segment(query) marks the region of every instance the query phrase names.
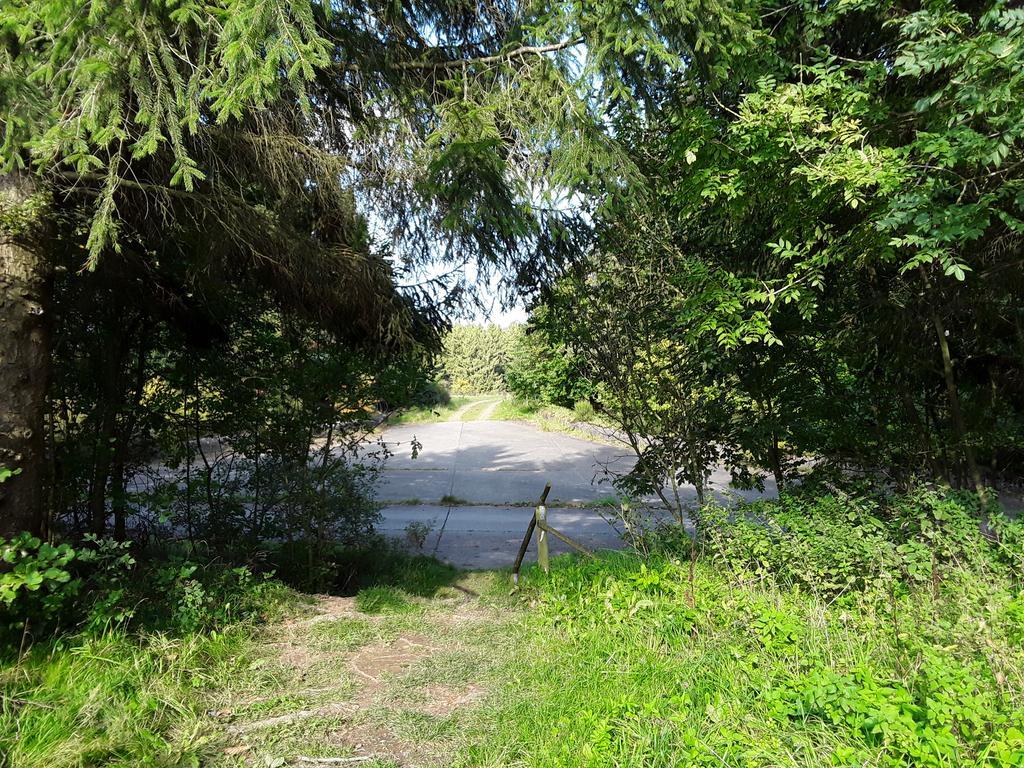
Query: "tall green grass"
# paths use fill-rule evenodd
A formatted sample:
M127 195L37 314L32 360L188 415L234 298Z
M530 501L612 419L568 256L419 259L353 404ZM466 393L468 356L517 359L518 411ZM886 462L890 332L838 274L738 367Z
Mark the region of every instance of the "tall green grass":
M139 636L115 632L98 637L77 637L35 646L22 658L9 661L0 668L0 764L10 768L56 768L80 766L198 765L210 751L217 723L207 712L208 694L246 671L250 627L235 627L223 632L196 633L178 637L162 634Z
M433 423L447 421L458 409L471 403L477 398L465 396L452 397L449 403L426 406L414 406L403 410L390 416L385 424L389 426L408 424Z
M1024 597L1013 557L1004 557L1018 530L996 541L980 533L977 520L943 502L916 510L921 520L941 518L939 527L907 525L908 508L887 518L834 502L799 506L804 515L831 509L836 515L827 527L808 520L784 563L759 556L781 534L762 522L756 532L744 522L742 545L730 538L723 546L710 545L692 564L683 546L646 560L630 554L611 554L594 561L556 560L550 576L528 573L520 597L529 614L514 663L475 722L476 732L465 744L464 766L626 767L873 766L1024 766ZM821 567L839 529L845 532L844 546L859 534L875 534L873 546L892 546L891 579L856 580ZM920 562L935 568L919 578L898 564ZM918 545L934 547L935 557L919 558ZM864 563L851 559L847 567L860 570ZM820 574L820 589L808 574Z

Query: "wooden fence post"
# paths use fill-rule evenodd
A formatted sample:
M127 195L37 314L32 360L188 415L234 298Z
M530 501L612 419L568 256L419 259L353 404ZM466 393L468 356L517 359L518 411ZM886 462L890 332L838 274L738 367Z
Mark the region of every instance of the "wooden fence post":
M536 528L537 520L536 510L535 514L530 518L527 530L519 548L513 567L513 584L518 586L519 580L520 568L528 548L532 536ZM544 505L547 497L551 489L551 483L547 482L538 502L539 505Z
M546 574L549 573L549 546L546 521L547 517L547 513L546 506L542 503L536 507L536 518L538 533L537 545L538 559L538 563Z

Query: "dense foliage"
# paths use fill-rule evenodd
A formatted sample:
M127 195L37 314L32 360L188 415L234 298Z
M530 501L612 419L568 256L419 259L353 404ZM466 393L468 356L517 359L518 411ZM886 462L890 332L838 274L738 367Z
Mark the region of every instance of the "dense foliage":
M122 495L117 477L108 492L113 441L125 446L148 426L125 408L125 399L148 404L156 367L191 365L191 384L172 383L179 393L196 389L200 357L237 365L228 378L240 383L256 381L238 349L250 326L279 354L308 359L329 346L350 390L389 379L389 367L436 352L448 309L474 299L466 274L494 281L502 294L531 292L588 238L584 208L560 204L573 189L620 185L633 167L596 120L601 102L637 78L631 59L593 23L615 18L608 8L595 19L575 8L511 3L424 2L395 8L313 2L173 2L81 3L58 0L15 0L0 11L0 217L2 338L4 405L0 410L0 465L20 471L3 488L0 533L43 532L56 511L50 490L64 469L57 422L88 422L96 448L88 489L74 485L65 495L89 494L96 519L105 494ZM55 414L51 379L70 387L80 361L92 374L76 410ZM647 24L618 22L621 32L644 39ZM593 30L585 67L573 52ZM173 409L190 407L183 393Z
M459 756L470 765L621 766L1024 766L1024 527L1000 512L993 490L1019 484L1024 463L1024 10L1012 2L715 0L565 3L411 0L396 4L269 0L5 0L0 11L0 755L27 765L199 764L214 726L198 695L240 671L250 625L295 597L276 578L314 590L363 591L353 605L376 615L408 608L406 599L366 580L410 561L391 548L364 548L378 515L373 489L388 446L375 431L389 413L414 402L430 413L454 394L512 392L518 399L481 398L471 407L502 416L549 408L569 422L595 419L636 455L631 472L615 478L634 554L569 564L526 582L526 605L483 734ZM533 307L527 327L448 326L476 304L473 281ZM721 509L708 479L720 467L744 488L774 484L780 498ZM653 527L643 504L657 497L677 524Z
M509 391L509 369L517 349L521 342L521 326L513 325L505 328L495 325L482 325L460 324L454 326L443 338L443 350L438 359L439 375L452 394L485 394Z
M1024 377L1021 191L1024 60L1024 13L1008 3L849 3L821 5L750 4L744 22L758 52L738 54L728 36L709 42L703 66L687 76L665 79L648 111L619 114L615 126L648 184L644 204L615 199L597 218L598 241L587 262L562 279L531 323L544 340L538 360L568 354L641 458L636 478L648 489L670 491L671 479L697 485L719 461L743 479L770 473L781 487L808 457L822 467L876 474L901 484L924 478L975 489L1020 479L1024 422Z
M585 374L582 356L575 352L566 344L552 343L536 330L536 326L543 325L546 309L542 306L536 309L533 316L534 328L522 333L514 351L507 375L508 390L523 401L553 405L570 408L581 402L590 400L594 395L594 387Z
M526 645L546 649L503 690L465 764L488 765L520 761L553 766L789 765L796 766L1018 766L1024 757L1021 565L1024 557L1021 525L997 518L990 535L979 532L977 499L917 491L900 497L793 497L741 508L691 567L688 541L670 530L647 561L626 555L554 566L550 578L530 578L523 598L537 606Z

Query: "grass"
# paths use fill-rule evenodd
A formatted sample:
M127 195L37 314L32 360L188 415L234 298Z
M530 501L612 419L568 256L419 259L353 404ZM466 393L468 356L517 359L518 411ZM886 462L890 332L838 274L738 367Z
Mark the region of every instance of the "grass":
M356 607L362 612L370 615L407 613L416 611L418 606L401 590L393 587L385 586L375 586L363 589L356 596Z
M792 539L781 539L764 525L725 522L690 567L686 538L665 530L651 558L616 552L591 560L556 557L549 576L529 567L518 590L510 592L507 572L467 573L393 549L366 551L348 603L325 603L342 611L307 618L308 609L259 631L251 622L206 634L81 637L40 644L1 672L0 749L9 766L292 765L299 756L364 759L361 764L563 768L705 766L821 768L836 766L1007 768L1024 764L1024 601L1019 574L1024 530L1004 525L997 544L978 535L976 520L954 504L923 496L882 511L833 500L766 502L757 511L783 522ZM356 658L373 683L352 670Z
M436 423L451 420L455 415L460 414L460 420L473 420L482 414L488 405L498 400L502 395L464 395L452 397L449 403L442 405L412 407L395 414L388 419L387 425Z
M491 417L496 420L526 421L535 425L544 431L558 432L582 439L611 444L618 444L604 433L610 434L613 428L612 423L595 413L591 409L570 409L555 405L541 404L516 398L507 398L498 405Z
M203 600L218 616L227 614L225 601L250 603L248 618L196 631L184 631L170 619L178 604L172 603L138 613L148 618L132 631L114 630L58 636L35 643L22 654L12 647L0 661L0 767L5 768L52 768L96 766L138 766L245 765L246 753L229 754L228 720L275 715L350 697L357 683L339 672L339 659L369 643L392 641L429 601L460 594L450 586L459 572L431 558L411 555L382 543L364 551L344 551L340 556L349 587L357 592L356 603L366 617L310 624L303 637L311 658L298 670L281 667L279 635L291 621L301 621L312 612L315 600L277 584L254 579L245 594L215 590L211 582L202 593L196 582L183 600ZM276 756L289 745L308 744L309 723L253 745L254 752ZM165 598L149 583L153 602Z
M557 562L550 580L533 573L523 595L538 606L524 647L536 650L478 716L476 734L465 746L464 766L715 766L778 765L816 767L843 765L1019 765L1023 758L1024 653L997 628L984 623L999 602L909 593L890 602L853 597L838 602L751 583L739 587L709 563L697 563L690 608L688 566L667 561L643 564L634 556L611 556L594 563Z
M473 402L474 398L466 396L452 397L448 404L431 406L417 406L408 408L390 416L386 422L388 426L395 426L405 424L412 424L433 423L446 421L459 409Z
M545 431L558 432L583 439L611 444L617 444L602 432L609 432L614 428L611 423L594 412L588 403L581 403L574 409L536 403L505 395L496 394L453 397L449 404L442 406L410 408L388 419L388 425L433 423L452 420L457 414L460 421L471 421L479 419L490 406L495 405L487 420L506 421L526 421Z
M0 668L0 753L3 765L47 768L92 765L196 764L207 753L209 718L206 713L212 692L225 687L249 672L246 653L251 644L251 627L240 626L218 634L199 633L178 637L159 634L142 637L115 632L96 638L71 638L52 645L39 645L22 658Z

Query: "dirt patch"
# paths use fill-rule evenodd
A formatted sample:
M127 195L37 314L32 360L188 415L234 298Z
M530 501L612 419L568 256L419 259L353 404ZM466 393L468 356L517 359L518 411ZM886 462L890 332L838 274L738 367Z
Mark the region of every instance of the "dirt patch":
M436 648L421 634L406 634L391 643L367 646L354 654L349 663L350 669L364 682L357 697L366 704L383 686L385 680L430 654Z
M334 717L351 715L356 712L356 708L350 704L334 703L310 709L295 711L280 715L230 726L227 731L233 735L240 735L262 729L287 726L311 718Z
M490 406L491 400L475 400L470 402L456 410L448 419L448 421L456 422L465 421L466 414L471 411L482 406ZM482 419L477 417L471 420L477 421ZM498 401L493 401L495 407Z
M290 669L297 670L304 670L309 668L319 656L311 652L310 649L303 645L298 645L289 641L274 643L280 650L277 660L279 664Z
M315 613L311 616L289 620L284 623L285 628L306 626L326 621L331 621L342 618L353 618L358 617L364 619L369 618L357 610L354 597L342 597L327 595L317 595L317 602L314 608Z
M482 700L486 694L486 690L482 686L472 685L460 688L444 685L430 685L420 690L424 701L413 706L414 710L423 714L438 717L447 716L456 710Z
M369 760L385 760L396 763L400 766L414 766L430 764L434 761L435 756L428 746L398 739L389 731L383 727L358 724L342 728L329 734L327 740L329 744L354 753L354 757Z
M458 672L458 660L467 652L467 663L476 663L466 639L477 635L480 624L502 618L494 609L485 605L476 591L461 585L456 594L436 598L429 612L419 615L367 615L356 609L354 598L322 596L306 615L271 628L266 639L266 667L275 684L260 691L240 691L243 698L226 711L224 755L251 767L283 758L287 764L317 761L316 755L333 755L332 761L357 764L374 760L389 761L403 767L448 765L452 739L444 734L450 717L484 699L486 688Z

